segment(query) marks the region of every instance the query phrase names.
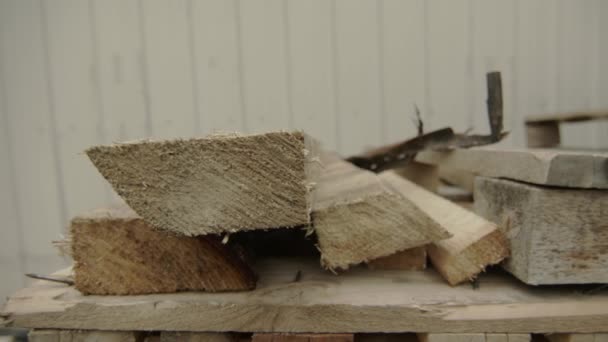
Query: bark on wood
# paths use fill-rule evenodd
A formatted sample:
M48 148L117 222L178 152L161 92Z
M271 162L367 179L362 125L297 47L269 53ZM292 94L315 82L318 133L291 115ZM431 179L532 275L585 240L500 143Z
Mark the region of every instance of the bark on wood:
M523 285L511 276L501 273L484 275L479 288L474 290L470 285L450 287L434 272L385 271L381 272L360 268L339 278L320 269L316 261L281 259L257 261L256 268L260 275L259 288L253 291L224 293L197 292L173 294L134 296L83 296L71 286L40 281L12 295L2 313L15 327L38 328L161 331L211 331L321 333L334 332L445 332L466 333L495 332L499 333L526 332L536 333L559 332L608 332L608 291L598 292L593 295L583 296L571 287L549 287L542 290ZM301 281L292 282L297 269L301 271Z
M389 270L426 270L427 258L426 245L405 250L383 257L369 261L367 264L370 269Z
M427 251L434 266L452 286L462 282L473 279L489 265L496 264L509 255L508 243L505 237L496 225L469 211L406 180L402 180L401 193L414 203L420 209L439 223L442 227L453 235L451 238L435 242L428 247ZM381 175L381 177L399 177L390 172Z
M127 207L115 209L101 209L73 219L71 225L72 256L74 260L74 279L76 288L86 294L118 294L122 295L129 294L162 293L189 290L220 291L245 290L255 288L255 274L237 253L214 236L196 237L178 236L152 229L147 223Z
M503 226L510 241L512 255L504 264L504 268L526 283L535 285L552 284L608 283L608 192L600 190L589 190L554 188L543 187L506 180L476 177L475 211L486 218Z
M450 236L446 231L409 201L392 184L407 180L395 175L391 182L384 181L374 173L360 169L334 155L327 154L322 157L324 167L315 190L313 218L315 232L318 238L322 264L329 269L347 269L349 266L392 254L398 251L424 245Z
M458 149L444 152L434 151L428 151L418 154L417 161L437 165L442 168L466 170L478 175L496 178L506 178L534 184L578 188L597 188L608 189L608 153L592 152L579 152L555 150L531 149L510 149L485 147L466 149Z
M280 132L257 135L218 135L197 139L162 141L144 141L91 148L86 152L91 160L126 203L155 228L191 235L298 226L310 223L310 189L315 177L317 167L315 143L301 132Z

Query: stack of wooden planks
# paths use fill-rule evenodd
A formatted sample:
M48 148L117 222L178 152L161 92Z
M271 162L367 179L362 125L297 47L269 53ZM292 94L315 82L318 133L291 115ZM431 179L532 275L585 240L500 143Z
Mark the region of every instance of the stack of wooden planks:
M132 142L88 148L87 155L125 203L121 206L97 209L72 218L67 244L75 265L52 276L63 283L40 281L11 297L2 315L14 325L37 329L30 337L38 341L95 339L147 341L353 341L356 333L419 333L408 338L423 342L449 342L457 340L488 342L530 341L530 333L561 333L547 336L550 340L569 339L568 333L608 333L608 298L604 292L585 299L577 288L535 289L527 285L608 283L608 158L607 154L478 148L422 152L404 168L376 173L356 167L302 132L272 132L252 135L227 134L191 139ZM474 192L475 206L451 201L438 180L453 174L454 183ZM515 277L495 271L468 286L489 266L499 264ZM459 202L470 198L450 195ZM95 331L82 334L79 329Z
M73 268L75 287L85 294L113 295L159 293L191 290L210 291L250 290L255 287L256 277L253 268L256 242L268 237L252 233L272 230L309 232L314 237L307 241L293 234L289 244L316 244L322 267L334 272L344 271L355 265L366 263L373 269L426 269L427 252L434 265L451 285L474 279L486 266L498 263L509 255L506 239L497 226L411 182L396 173L389 172L379 175L352 165L333 153L322 150L316 141L302 132L272 132L258 135L213 135L205 138L163 141L140 141L89 148L86 154L129 207L102 209L73 218L71 226L71 249L75 264ZM414 163L407 175L421 174Z
M475 203L474 208L476 213L501 226L509 241L511 256L502 264L505 269L527 284L538 285L608 283L608 153L537 149L503 149L491 147L481 147L448 151L426 151L417 156L418 161L438 166L448 175L465 174L466 182L458 184L474 192Z

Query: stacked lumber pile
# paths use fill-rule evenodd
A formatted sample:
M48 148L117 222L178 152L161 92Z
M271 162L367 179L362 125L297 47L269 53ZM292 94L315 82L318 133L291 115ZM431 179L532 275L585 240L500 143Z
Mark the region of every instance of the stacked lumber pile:
M562 333L546 336L551 340L581 339L565 333L608 333L608 293L586 299L566 288L552 288L539 291L528 285L608 283L608 154L534 150L510 150L486 147L426 149L412 154L416 160L383 159L400 167L377 168L375 162L391 155L393 147L383 148L367 169L322 148L318 142L302 132L273 132L253 135L216 135L193 139L131 142L90 148L85 153L126 204L118 207L101 208L72 218L68 243L74 266L50 276L64 283L42 281L10 298L4 314L13 324L39 329L31 336L40 340L80 339L78 329L97 330L97 334L120 340L325 341L353 341L355 332L416 332L415 341L444 342L455 340L530 341L530 333ZM473 193L474 205L468 197L446 192L438 179L447 177ZM476 279L491 265L499 265L515 277L496 272L483 276L480 291ZM458 137L448 136L447 143L470 143ZM218 332L255 333L246 336Z
M300 132L273 132L259 135L214 135L205 138L167 141L142 141L89 148L86 154L129 207L105 208L73 218L71 225L70 241L75 287L84 294L115 295L165 293L181 291L221 291L250 290L255 287L256 277L253 267L255 255L268 254L268 250L260 251L259 245L270 238L268 232L280 232L281 239L275 243L296 250L306 244L317 246L321 267L336 273L343 272L355 265L367 263L371 269L425 269L427 256L451 286L473 279L489 265L500 263L509 253L506 237L496 225L409 181L397 172L374 173L357 167L331 152L322 150L315 140Z
M489 147L468 148L449 151L426 151L416 156L419 162L431 164L440 168L439 175L447 175L446 179L468 189L474 193L474 211L479 215L501 226L509 241L511 256L501 266L525 283L533 285L576 284L608 283L608 153L559 150L531 149L504 149Z

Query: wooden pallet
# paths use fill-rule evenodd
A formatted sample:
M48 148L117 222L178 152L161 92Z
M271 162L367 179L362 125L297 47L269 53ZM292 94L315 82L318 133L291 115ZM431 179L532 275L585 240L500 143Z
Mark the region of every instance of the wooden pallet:
M50 329L84 329L129 331L252 332L315 333L415 332L424 333L608 333L608 291L596 291L591 294L584 294L589 288L580 286L538 287L527 286L505 273L499 272L481 275L477 287L467 283L454 287L449 286L435 271L376 271L363 267L358 267L338 276L319 268L318 260L288 259L261 259L255 268L260 276L258 289L252 291L225 293L188 292L158 295L122 296L84 296L72 287L40 280L10 297L2 315L15 327Z

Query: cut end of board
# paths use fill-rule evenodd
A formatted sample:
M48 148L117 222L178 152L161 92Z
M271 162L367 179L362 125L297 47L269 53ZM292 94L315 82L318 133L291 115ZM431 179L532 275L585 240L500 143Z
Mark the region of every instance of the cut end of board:
M100 209L72 220L70 231L71 239L71 253L74 260L74 277L75 287L84 294L111 295L125 295L174 292L189 290L196 290L213 292L224 291L249 290L255 288L256 276L247 263L229 246L223 243L215 236L194 237L180 236L155 230L128 208L123 207L111 209Z
M141 141L89 148L86 152L92 162L129 206L154 227L187 235L200 235L247 230L306 225L310 223L311 197L310 193L318 168L316 143L302 132L276 132L253 135L212 135L205 138L157 141Z

